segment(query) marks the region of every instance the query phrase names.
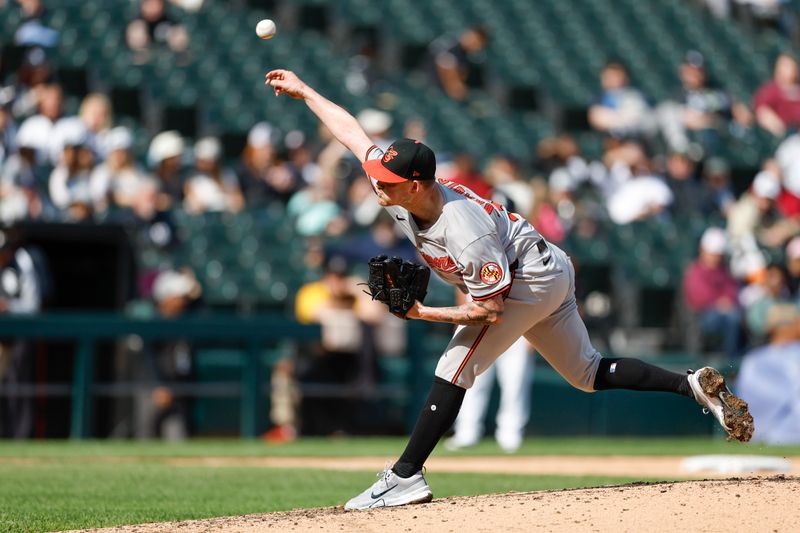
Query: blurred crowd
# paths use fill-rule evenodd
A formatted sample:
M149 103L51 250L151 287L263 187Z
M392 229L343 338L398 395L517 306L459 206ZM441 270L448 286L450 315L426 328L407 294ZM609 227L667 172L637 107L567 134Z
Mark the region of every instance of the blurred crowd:
M767 29L776 30L792 42L795 47L800 46L800 32L798 32L798 15L800 15L797 4L789 0L699 0L711 13L720 18L730 18L748 27L756 29Z
M796 56L786 51L773 60L773 73L747 101L737 101L710 80L704 56L690 49L674 73L682 89L671 99L654 103L634 85L623 62L611 60L598 73L599 92L585 114L590 128L604 139L600 156L585 154L569 131L538 141L527 160L500 152L484 160L436 145L438 177L456 181L528 218L547 239L568 246L570 237L605 240L609 228L649 219L675 225L700 216L709 227L698 244L696 260L687 265L683 282L685 306L698 323L702 348L735 358L751 347L800 337L800 133L800 75ZM117 122L108 95L95 92L83 96L74 114L66 112L65 95L49 51L59 36L44 23L45 4L37 0L18 0L23 17L13 40L25 50L19 67L0 78L0 221L5 227L29 220L81 224L123 224L132 229L138 243L168 251L180 237L175 214L235 213L278 205L291 218L295 235L323 249L311 266L324 272L319 286L300 289L296 304L298 320L326 325L321 348L336 356L365 357L355 339L374 336L386 313L369 309L346 276L349 268L380 252L413 257L375 203L357 160L323 128L313 134L283 130L268 122L253 123L240 154L225 153L220 138L207 134L191 140L172 130L156 132L148 141L145 157L137 157L135 132ZM430 56L429 80L457 102L488 88L482 53L492 40L488 31L476 26L455 37L438 39L424 53ZM126 40L136 62L146 63L153 47L166 47L187 62L191 34L165 13L163 0L141 0L141 12L128 26ZM730 138L745 140L757 128L773 136L777 149L739 186L732 182L732 170L719 148ZM356 115L363 128L382 148L401 135L426 141L424 116L398 123L384 110L367 108ZM202 288L170 270L159 286L156 275L138 296L159 302L179 285L199 301ZM298 369L286 364L277 368L276 384L286 375L333 376L313 365ZM0 312L13 311L7 286L0 293ZM335 378L340 381L367 380L368 369ZM292 387L272 405L294 406ZM348 86L370 86L369 68L360 82L348 74ZM292 409L276 416L287 429L294 425ZM182 9L200 9L202 2L183 2Z
M585 157L569 132L539 142L528 161L499 153L484 161L439 147L439 177L462 182L480 194L497 198L528 218L550 241L563 242L572 231L600 235L603 224L621 225L648 218L673 218L698 214L728 230L731 274L741 283L751 282L767 265L759 249L781 247L800 231L797 221L800 206L800 138L794 133L800 121L800 83L797 60L787 52L775 59L774 73L747 102L735 101L707 78L705 60L699 52L689 51L676 73L683 89L671 100L653 103L633 85L622 62L610 60L598 74L601 91L586 114L591 128L605 135L601 157ZM172 130L153 135L144 160L135 158L133 131L116 124L109 99L102 92L85 95L75 115L64 112L64 93L47 54L54 37L40 21L45 9L40 1L19 2L24 15L15 39L28 45L18 70L6 74L0 94L0 220L8 226L22 220L131 224L160 230L141 232L165 247L176 238L171 212L178 210L194 215L209 212L235 212L276 202L285 206L300 236L339 236L370 226L379 212L353 158L324 131L311 138L299 131L282 132L266 121L252 126L243 152L233 161L214 135L189 140ZM456 39L439 39L431 44L432 77L446 95L457 101L485 88L486 78L480 56L491 37L484 28L469 28ZM727 135L742 137L753 128L762 128L783 141L737 198L727 162L715 154ZM144 62L151 46L164 46L179 54L186 53L188 36L182 26L166 14L163 0L143 0L140 15L130 22L127 40L132 52ZM419 118L398 125L383 110L365 109L357 117L378 145L386 145L401 134L425 140L425 123Z

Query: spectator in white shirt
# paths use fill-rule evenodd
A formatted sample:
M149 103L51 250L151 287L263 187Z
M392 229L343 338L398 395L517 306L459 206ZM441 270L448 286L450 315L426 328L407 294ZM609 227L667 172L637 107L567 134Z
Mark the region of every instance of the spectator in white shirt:
M207 137L199 140L195 145L194 151L195 159L195 171L187 181L185 187L184 209L191 213L199 213L209 211L221 211L238 212L243 206L244 200L235 174L221 165L222 149L219 140L213 137Z

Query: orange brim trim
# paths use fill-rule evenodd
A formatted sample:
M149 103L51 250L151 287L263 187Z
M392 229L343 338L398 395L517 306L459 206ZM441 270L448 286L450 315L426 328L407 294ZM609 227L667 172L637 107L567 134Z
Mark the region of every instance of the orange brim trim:
M363 162L362 167L367 174L367 175L381 182L394 183L402 183L410 181L396 174L395 174L384 167L381 163L381 159L374 159Z

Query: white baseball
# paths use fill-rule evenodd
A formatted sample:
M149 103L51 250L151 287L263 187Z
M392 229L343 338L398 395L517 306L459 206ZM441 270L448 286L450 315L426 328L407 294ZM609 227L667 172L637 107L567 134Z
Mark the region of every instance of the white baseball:
M270 19L264 19L257 23L256 30L256 34L262 39L270 39L275 35L276 31L276 26L274 22Z

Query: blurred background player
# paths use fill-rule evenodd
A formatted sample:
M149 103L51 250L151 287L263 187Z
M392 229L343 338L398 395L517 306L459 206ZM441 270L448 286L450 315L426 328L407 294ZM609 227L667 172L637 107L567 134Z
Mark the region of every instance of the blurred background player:
M149 400L144 401L138 414L143 421L137 431L139 437L155 437L167 440L184 440L192 434L192 397L174 389L174 386L191 382L195 374L195 346L190 340L179 338L171 339L151 341L145 344L143 354L143 371L151 385ZM166 270L160 273L154 281L152 296L158 316L168 319L175 319L201 306L202 289L194 275L189 271Z
M534 362L532 348L524 338L520 338L498 357L497 362L476 378L474 384L465 394L461 409L454 424L455 434L444 442L447 449L456 450L475 446L485 433L485 420L492 391L496 380L500 391L500 398L496 417L494 437L497 443L505 453L515 453L522 443L530 413L531 393L534 374Z
M531 385L533 381L534 362L529 343L522 338L513 344L482 374L476 377L475 382L465 395L461 410L454 425L455 434L444 443L450 449L466 448L477 444L485 432L485 421L491 395L496 380L500 389L500 402L496 415L495 441L507 453L514 453L521 445L530 412ZM485 176L479 169L474 157L465 152L455 155L452 165L451 181L465 186L483 198L492 198L511 211L526 216L530 211L529 201L532 193L529 187L515 188L514 167L512 162L499 157L490 162ZM456 304L463 304L466 298L456 290Z
M0 318L4 315L33 315L40 312L51 282L49 278L46 261L39 250L34 247L23 245L17 232L12 231L0 231ZM11 387L32 382L34 374L34 343L28 339L0 339L0 387ZM34 398L30 396L14 397L0 396L0 438L10 438L21 439L33 437L34 425Z

